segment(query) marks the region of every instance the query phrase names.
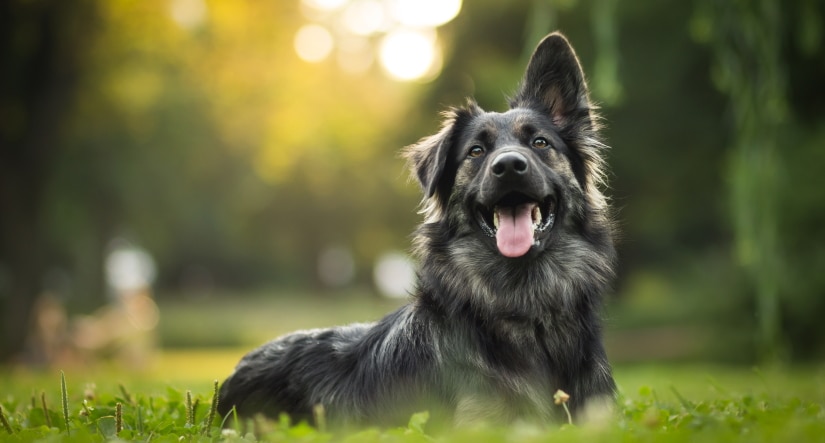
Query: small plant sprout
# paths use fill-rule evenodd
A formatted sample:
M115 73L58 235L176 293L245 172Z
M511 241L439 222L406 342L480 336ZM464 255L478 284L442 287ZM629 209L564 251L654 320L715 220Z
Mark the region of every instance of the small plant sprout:
M209 412L207 416L206 422L204 427L207 436L211 436L211 429L216 413L218 404L219 394L219 384L218 380L214 380L213 385L213 393L212 400Z
M558 389L554 394L553 398L556 405L562 405L566 413L568 421L568 424L573 425L572 417L567 404L571 396L562 390Z
M194 427L194 423L197 416L197 412L200 404L200 400L199 398L195 398L192 403L192 424Z
M185 399L186 419L186 426L191 427L194 423L194 413L193 408L192 395L191 390L187 390Z
M1 422L3 427L9 434L13 434L13 431L7 419L5 412L2 407L1 405L0 408L0 424Z
M118 436L123 429L122 406L122 402L116 402L115 419L115 432Z
M93 383L87 383L84 389L84 399L88 400L89 401L94 401L96 396L95 392L96 390L96 385Z
M91 410L88 405L88 402L85 398L82 402L82 409L80 412L80 416L85 417L88 423L92 422L91 421Z

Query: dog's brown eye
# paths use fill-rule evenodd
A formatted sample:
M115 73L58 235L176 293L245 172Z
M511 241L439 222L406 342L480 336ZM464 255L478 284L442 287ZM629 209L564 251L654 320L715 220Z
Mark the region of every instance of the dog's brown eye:
M538 137L532 141L532 146L535 148L541 149L546 148L550 146L549 142L543 137Z
M480 146L476 145L472 146L468 152L468 156L471 157L475 158L480 157L485 154L484 153L484 149Z

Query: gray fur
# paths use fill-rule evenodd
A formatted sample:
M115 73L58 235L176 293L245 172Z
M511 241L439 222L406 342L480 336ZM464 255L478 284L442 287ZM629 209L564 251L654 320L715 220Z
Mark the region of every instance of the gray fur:
M518 93L511 101L511 109L503 113L486 112L473 103L447 112L442 130L407 149L408 160L424 191L424 221L415 234L414 251L419 263L417 287L409 304L375 323L293 333L270 342L246 355L221 388L220 411L225 415L234 405L241 415L289 413L299 419L310 418L313 405L322 404L331 424L404 424L415 411L430 409L433 417L447 423L526 420L545 422L564 416L562 410L553 403L553 393L559 388L571 395L570 406L575 416L581 414L586 403L614 396L615 386L601 340L600 306L602 294L612 280L615 257L608 205L600 189L603 183L602 145L578 60L563 35L551 33L537 47ZM523 257L509 258L500 255L493 240L481 230L479 219L487 206L533 194L556 214L552 228L536 234L536 243ZM530 174L508 185L491 176L491 157L502 151L517 152L528 160ZM537 133L549 139L551 147L538 150L529 143ZM484 146L485 156L468 157L469 147Z

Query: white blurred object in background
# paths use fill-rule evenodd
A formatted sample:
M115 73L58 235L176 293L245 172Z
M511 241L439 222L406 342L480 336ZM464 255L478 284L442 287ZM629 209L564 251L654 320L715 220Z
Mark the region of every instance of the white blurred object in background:
M387 298L405 298L413 291L415 283L415 270L413 262L403 253L395 251L390 251L379 257L374 268L374 282L380 293Z

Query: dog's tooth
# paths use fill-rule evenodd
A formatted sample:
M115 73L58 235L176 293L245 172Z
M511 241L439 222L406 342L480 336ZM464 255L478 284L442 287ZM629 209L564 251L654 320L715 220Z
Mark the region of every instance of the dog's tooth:
M494 210L493 217L493 222L495 229L498 229L500 224L499 215L497 210Z

